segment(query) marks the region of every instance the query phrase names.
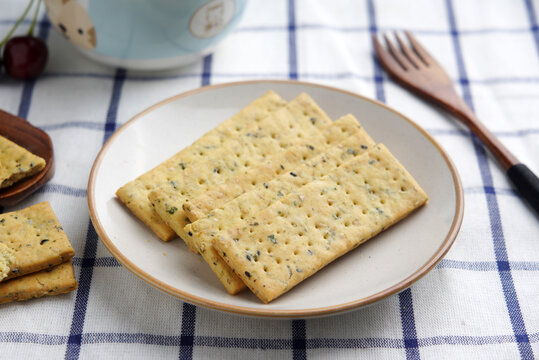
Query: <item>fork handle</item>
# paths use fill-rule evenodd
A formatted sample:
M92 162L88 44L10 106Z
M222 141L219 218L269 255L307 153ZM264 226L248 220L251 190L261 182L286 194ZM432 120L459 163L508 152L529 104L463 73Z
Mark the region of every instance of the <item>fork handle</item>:
M477 117L464 101L456 93L452 88L453 95L452 99L448 96L449 100L444 105L470 129L472 133L476 135L491 152L505 171L520 162L512 152L504 146L504 145Z
M521 163L482 122L478 119L465 102L458 98L459 100L449 104L444 104L449 108L453 107L452 112L460 118L470 129L490 150L503 167L514 186L525 201L527 201L534 210L539 214L539 179L526 165Z
M522 196L531 206L539 215L539 179L525 164L520 163L515 165L514 165L507 170L507 174L510 179L515 187Z

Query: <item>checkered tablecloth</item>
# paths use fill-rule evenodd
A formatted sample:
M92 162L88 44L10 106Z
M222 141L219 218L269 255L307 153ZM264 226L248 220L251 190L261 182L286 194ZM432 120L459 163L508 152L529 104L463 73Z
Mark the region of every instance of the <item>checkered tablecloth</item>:
M37 32L47 43L51 54L46 70L36 81L20 82L0 73L0 108L25 118L49 133L55 146L56 176L40 191L15 207L0 210L9 211L49 200L76 250L75 267L80 289L72 294L0 306L0 358L79 358L314 359L384 358L405 359L529 359L539 356L539 219L513 190L503 172L477 140L451 117L412 95L390 81L374 59L371 36L375 32L410 29L446 69L469 105L496 135L529 167L539 174L539 2L535 0L250 0L240 25L217 52L192 65L176 71L157 74L143 74L103 67L83 57L52 28L45 15L41 14ZM461 175L465 193L465 215L460 233L450 252L435 269L409 289L369 307L338 316L319 319L286 321L264 320L230 315L190 305L150 287L122 267L101 244L90 222L86 199L86 187L91 166L100 148L113 131L143 109L169 96L210 84L259 78L304 80L347 89L384 102L410 117L429 131L451 156ZM25 6L25 0L0 1L0 36L7 32ZM28 28L27 20L19 32Z

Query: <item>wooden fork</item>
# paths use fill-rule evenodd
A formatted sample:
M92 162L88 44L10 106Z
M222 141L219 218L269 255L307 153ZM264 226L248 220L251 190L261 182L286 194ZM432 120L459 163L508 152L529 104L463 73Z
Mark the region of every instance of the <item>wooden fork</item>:
M376 35L372 35L376 53L381 64L393 79L409 89L430 101L443 107L459 119L487 146L506 172L515 187L539 215L539 179L526 165L522 164L476 116L456 92L452 82L443 68L420 44L409 32L405 31L406 36L411 46L407 45L398 34L394 34L399 46L395 45L384 35L388 51L381 45Z

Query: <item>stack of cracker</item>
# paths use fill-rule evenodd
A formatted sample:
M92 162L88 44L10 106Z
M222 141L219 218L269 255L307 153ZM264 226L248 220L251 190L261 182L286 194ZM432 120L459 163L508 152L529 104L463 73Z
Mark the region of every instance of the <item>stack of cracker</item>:
M352 115L346 115L333 122L307 94L301 94L288 103L271 91L266 94L171 158L118 190L117 197L164 241L178 234L192 251L202 256L230 294L236 294L247 286L265 303L281 295L328 264L395 223L426 202L428 197L411 176L382 144L376 144Z
M74 255L74 251L66 235L48 202L43 202L25 209L0 215L0 304L15 301L20 301L38 297L62 294L76 289L77 285L71 260Z

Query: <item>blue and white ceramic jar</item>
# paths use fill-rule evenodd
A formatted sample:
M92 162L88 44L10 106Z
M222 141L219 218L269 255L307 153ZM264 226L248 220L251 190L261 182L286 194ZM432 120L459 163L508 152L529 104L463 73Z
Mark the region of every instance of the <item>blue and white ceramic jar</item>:
M247 0L45 0L48 15L53 26L87 56L98 61L112 66L143 70L159 70L177 67L190 63L212 52L214 48L235 26L243 13Z

